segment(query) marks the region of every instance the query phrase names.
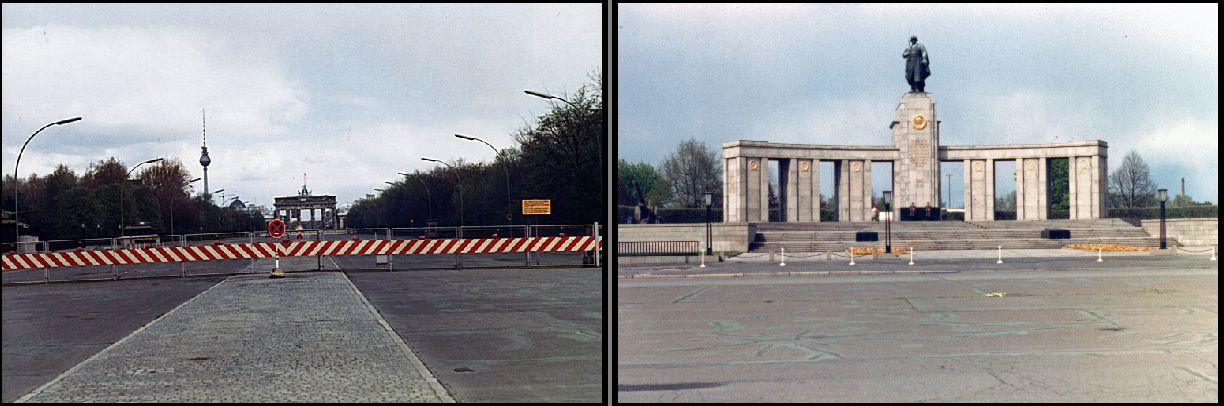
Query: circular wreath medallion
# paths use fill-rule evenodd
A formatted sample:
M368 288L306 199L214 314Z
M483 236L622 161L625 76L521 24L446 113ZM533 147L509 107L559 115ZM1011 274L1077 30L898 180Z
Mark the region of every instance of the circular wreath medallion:
M912 119L912 125L915 130L924 130L927 124L927 121L924 116L920 115L915 115Z

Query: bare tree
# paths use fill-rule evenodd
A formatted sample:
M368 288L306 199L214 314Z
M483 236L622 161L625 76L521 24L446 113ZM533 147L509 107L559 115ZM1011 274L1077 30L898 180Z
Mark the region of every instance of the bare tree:
M682 141L676 151L668 156L663 163L662 172L664 178L671 184L675 201L682 207L689 207L693 208L704 207L704 193L709 192L714 194L713 207L722 207L721 162L715 151L694 139Z
M1125 157L1120 166L1109 176L1110 193L1114 195L1115 206L1124 208L1147 207L1153 204L1155 197L1154 185L1150 177L1149 168L1139 155L1134 151L1130 151Z

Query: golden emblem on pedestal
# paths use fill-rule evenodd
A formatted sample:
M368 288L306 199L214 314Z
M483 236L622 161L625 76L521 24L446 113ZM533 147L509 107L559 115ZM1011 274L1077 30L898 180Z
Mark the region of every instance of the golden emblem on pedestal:
M752 171L758 171L759 169L759 162L756 160L752 160L748 161L749 170Z
M808 162L804 161L800 163L800 168L799 168L801 172L809 172L810 168Z
M977 161L973 163L973 167L974 171L978 172L982 172L984 168L984 164L980 161Z
M920 114L916 115L912 118L912 125L913 129L918 130L924 130L927 124L927 120Z
M854 172L859 172L861 168L861 164L858 162L853 162L851 165L851 170Z

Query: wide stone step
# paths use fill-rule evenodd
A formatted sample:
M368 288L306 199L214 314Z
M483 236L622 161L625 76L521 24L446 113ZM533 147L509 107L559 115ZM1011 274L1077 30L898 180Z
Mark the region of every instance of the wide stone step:
M1048 239L995 239L940 241L922 240L893 240L893 247L913 247L917 250L971 250L994 249L1001 245L1009 249L1061 248L1067 245L1078 244L1096 244L1100 243L1132 246L1151 247L1159 247L1159 238L1151 237L1136 237L1138 238L1086 239L1052 240ZM884 247L884 242L827 241L829 242L759 242L750 244L750 252L762 252L775 251L782 247L791 252L840 252L852 247L858 248L869 247ZM1178 246L1176 239L1167 239L1168 245L1172 247Z

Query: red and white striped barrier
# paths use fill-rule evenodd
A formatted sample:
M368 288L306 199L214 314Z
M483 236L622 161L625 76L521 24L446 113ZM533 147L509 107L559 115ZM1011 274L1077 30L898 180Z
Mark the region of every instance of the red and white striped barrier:
M594 250L603 243L592 236L577 237L539 237L471 239L305 241L274 243L249 243L134 249L78 251L20 254L3 254L3 270L105 265L118 265L169 262L181 262L301 256L368 255L464 254L544 252L581 252Z

